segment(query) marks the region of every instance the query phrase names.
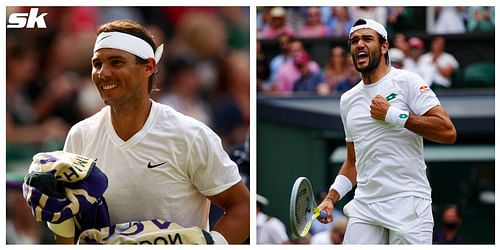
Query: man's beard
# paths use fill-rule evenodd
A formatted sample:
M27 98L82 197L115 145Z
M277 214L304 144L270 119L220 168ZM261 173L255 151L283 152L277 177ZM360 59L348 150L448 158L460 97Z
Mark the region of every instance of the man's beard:
M374 71L378 66L380 62L381 57L381 53L377 51L373 54L369 54L368 63L368 65L364 68L359 68L359 67L356 61L355 55L352 55L352 60L353 58L354 65L357 71L363 74L369 74Z

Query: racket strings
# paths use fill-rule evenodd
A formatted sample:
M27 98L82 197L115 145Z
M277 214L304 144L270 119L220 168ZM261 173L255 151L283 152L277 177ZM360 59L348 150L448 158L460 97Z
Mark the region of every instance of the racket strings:
M311 204L310 199L306 185L301 185L298 196L296 202L296 213L297 223L299 231L303 231L306 227L308 223L311 216L312 211L310 204Z

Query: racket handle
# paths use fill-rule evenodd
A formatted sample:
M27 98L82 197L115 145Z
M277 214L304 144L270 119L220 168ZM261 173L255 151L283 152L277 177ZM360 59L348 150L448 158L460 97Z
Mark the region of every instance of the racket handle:
M328 214L326 211L322 210L320 210L320 214L319 217L322 218L327 218Z

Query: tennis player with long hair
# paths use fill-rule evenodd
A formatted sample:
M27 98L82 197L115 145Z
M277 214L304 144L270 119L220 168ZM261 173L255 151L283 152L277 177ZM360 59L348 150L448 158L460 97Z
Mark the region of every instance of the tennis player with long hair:
M456 141L456 131L447 113L434 93L417 74L391 67L388 55L387 31L382 25L372 19L358 19L350 30L348 43L356 70L361 73L362 80L350 90L342 95L340 102L341 117L344 126L347 151L346 158L328 194L318 208L328 211L328 218L319 220L325 223L332 222L333 205L356 185L355 198L344 207L344 212L349 218L344 244L432 244L433 220L431 202L431 189L426 174L426 167L423 155L423 138L434 142L450 144Z
M157 47L148 31L140 24L127 20L118 20L102 25L98 30L92 60L92 80L106 105L102 110L72 127L65 142L64 151L87 156L96 160L99 167L109 179L109 184L104 196L108 205L111 224L157 219L169 220L186 227L198 227L204 230L210 230L214 240L235 243L242 243L249 236L249 191L241 180L237 166L223 149L220 138L204 124L150 99L154 76L162 53L162 46ZM213 228L209 229L208 217L211 202L224 209L225 213ZM74 242L72 238L56 237L58 242Z

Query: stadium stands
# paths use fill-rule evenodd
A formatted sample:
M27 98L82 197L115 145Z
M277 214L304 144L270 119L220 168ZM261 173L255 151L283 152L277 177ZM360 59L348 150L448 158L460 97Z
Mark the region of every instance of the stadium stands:
M476 87L489 88L493 87L493 83L485 84L487 83L471 85L462 81L462 75L469 64L473 64L483 62L494 64L495 58L492 52L495 48L494 30L480 32L478 31L461 33L439 34L446 39L446 51L454 56L460 64L460 68L453 77L452 88L467 88ZM386 24L389 31L389 40L390 46L394 46L393 41L395 32L399 32L404 34L408 37L418 37L425 43L424 52L429 51L430 42L437 34L432 34L426 31L427 19L427 7L406 7L405 11L412 14L404 18L411 20L404 23L411 23L414 25L405 25L405 29L394 29L390 23ZM303 38L299 36L294 37L302 41L305 49L310 54L312 59L318 63L323 69L329 60L329 51L336 46L340 46L347 49L347 37L342 37L332 36L320 38ZM258 39L262 46L262 51L267 57L271 58L279 53L279 45L277 40L271 39ZM297 16L296 12L301 13L301 7L288 7L287 12L296 13L292 16ZM467 15L463 22L470 22ZM293 22L300 24L300 19ZM386 7L390 10L392 7Z
M495 83L495 66L493 63L485 62L480 62L478 63L473 63L468 65L465 69L463 75L463 82L466 87L489 87L493 88Z

